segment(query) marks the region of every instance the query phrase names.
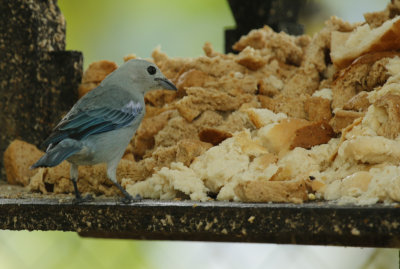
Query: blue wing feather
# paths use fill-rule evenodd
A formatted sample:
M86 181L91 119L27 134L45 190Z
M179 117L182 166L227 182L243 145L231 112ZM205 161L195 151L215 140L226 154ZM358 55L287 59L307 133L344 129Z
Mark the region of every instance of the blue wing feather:
M59 143L53 148L47 151L46 154L41 157L36 163L31 166L31 169L41 167L52 167L57 165L61 163L61 162L80 150L81 150L82 146L81 143L78 142L70 139L66 139Z
M91 135L97 134L114 130L130 125L136 117L140 114L144 107L139 103L135 103L131 101L121 109L115 109L107 107L97 108L80 112L72 115L65 119L57 126L53 132L44 142L44 146L54 144L54 145L67 138L79 140L83 139Z

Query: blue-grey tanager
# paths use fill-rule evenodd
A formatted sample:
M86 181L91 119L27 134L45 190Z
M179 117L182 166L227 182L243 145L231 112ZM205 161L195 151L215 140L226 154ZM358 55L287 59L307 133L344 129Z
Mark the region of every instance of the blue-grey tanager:
M68 160L71 164L70 175L73 184L76 197L75 201L79 202L91 199L91 196L82 198L77 187L78 173L78 165L91 165L101 163L107 163L107 176L120 190L125 196L124 201L130 201L134 199L117 181L116 174L117 165L122 157L126 148L139 126L145 113L144 94L149 90L161 88L171 90L177 89L161 72L156 65L144 60L134 59L125 63L105 78L100 85L88 93L77 102L53 130L49 137L43 142L44 146L48 146L46 152L31 168L56 166L64 160Z

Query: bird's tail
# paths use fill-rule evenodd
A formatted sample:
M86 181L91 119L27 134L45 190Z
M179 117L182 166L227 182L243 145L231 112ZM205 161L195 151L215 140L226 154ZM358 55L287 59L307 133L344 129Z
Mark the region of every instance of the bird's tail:
M59 143L54 147L53 147L46 152L37 162L30 167L30 169L34 169L40 167L51 167L56 166L69 157L82 149L82 147L81 143L75 140L71 139L65 139Z

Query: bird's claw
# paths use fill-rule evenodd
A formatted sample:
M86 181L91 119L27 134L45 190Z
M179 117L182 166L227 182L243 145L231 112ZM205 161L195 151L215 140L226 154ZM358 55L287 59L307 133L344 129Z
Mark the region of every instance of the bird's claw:
M88 194L84 197L80 196L75 198L73 201L74 204L78 204L86 202L93 201L94 199L94 197L90 194Z
M142 198L138 193L134 198L133 196L129 194L125 194L125 197L121 200L123 204L128 204L132 202L138 202L142 200Z

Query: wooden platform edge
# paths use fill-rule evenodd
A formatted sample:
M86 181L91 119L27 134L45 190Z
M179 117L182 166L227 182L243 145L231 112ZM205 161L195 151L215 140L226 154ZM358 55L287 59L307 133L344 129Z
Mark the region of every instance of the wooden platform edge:
M400 208L382 205L366 206L341 206L324 203L289 204L218 202L164 201L144 200L140 202L125 205L114 199L107 199L76 205L71 200L43 199L9 199L1 198L0 203L0 229L9 230L75 231L83 236L94 237L157 240L187 240L196 241L241 242L320 245L354 246L361 247L400 247Z

